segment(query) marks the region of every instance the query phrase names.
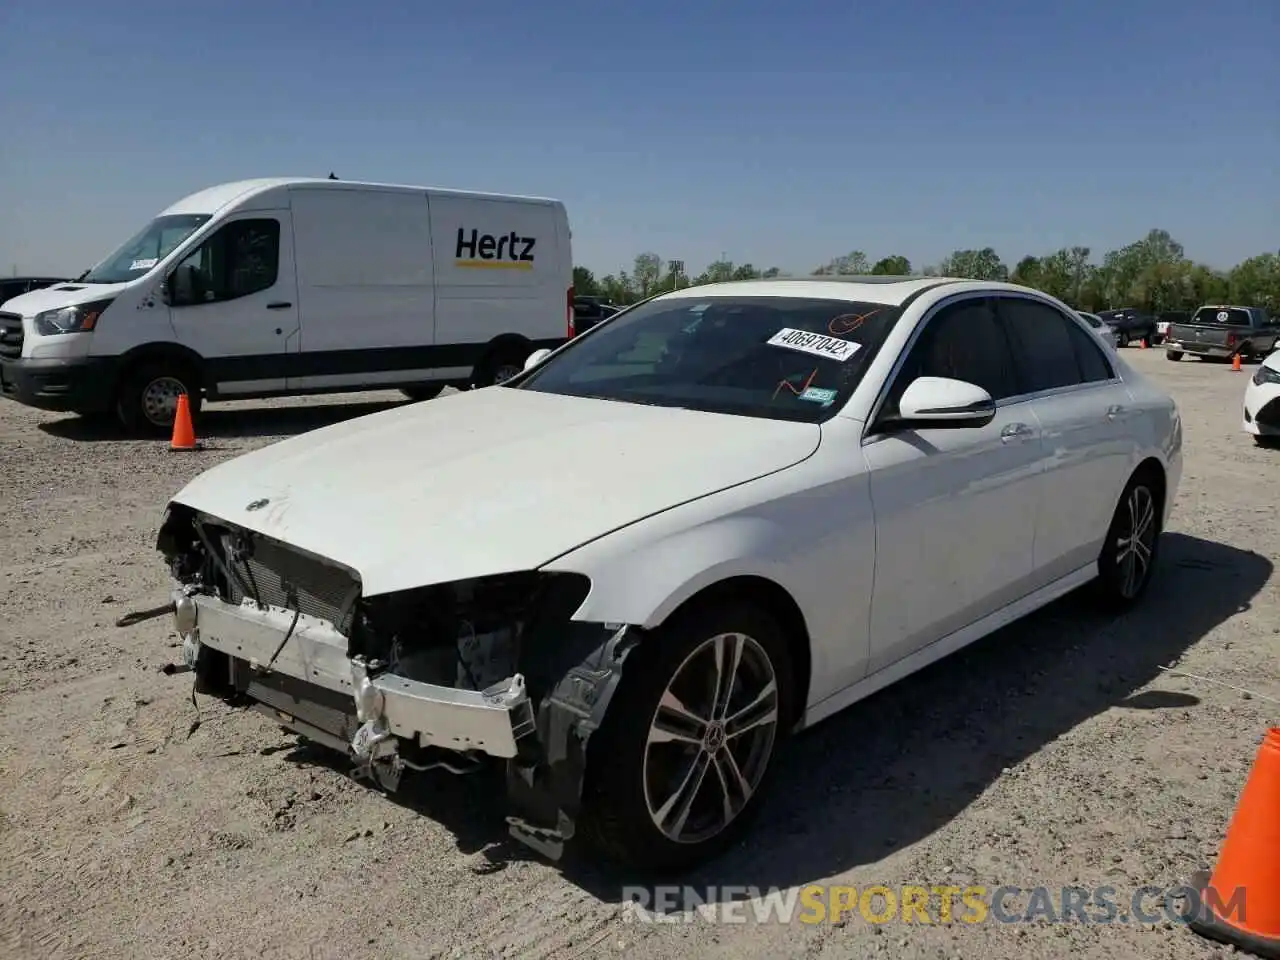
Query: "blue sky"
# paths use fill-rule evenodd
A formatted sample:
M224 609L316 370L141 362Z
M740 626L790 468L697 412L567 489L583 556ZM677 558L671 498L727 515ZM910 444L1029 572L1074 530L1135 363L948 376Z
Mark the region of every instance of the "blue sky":
M0 17L0 271L79 273L162 208L205 185L254 176L315 175L553 196L567 202L577 261L600 273L626 268L642 250L684 260L693 272L719 257L802 272L848 250L906 254L918 268L960 247L993 245L1006 260L1080 243L1100 254L1162 226L1184 244L1189 255L1223 268L1253 253L1280 249L1280 5L1273 0L1083 0L1058 4L906 0L864 5L806 0L619 4L548 0L524 3L302 2L222 0L215 4L8 0Z

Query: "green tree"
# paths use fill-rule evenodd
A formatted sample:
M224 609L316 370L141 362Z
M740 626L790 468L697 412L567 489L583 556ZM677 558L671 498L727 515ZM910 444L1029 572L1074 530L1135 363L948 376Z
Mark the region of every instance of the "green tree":
M658 286L662 272L662 260L656 253L646 252L636 256L633 268L633 281L640 299L653 294Z
M582 266L574 266L573 271L573 283L575 294L585 296L597 296L599 292L599 287L592 271Z
M1008 269L992 247L986 247L981 249L955 250L938 268L940 275L961 278L994 281L1004 281L1008 279Z
M843 256L836 258L812 271L814 276L839 275L868 275L871 271L870 263L865 253L859 250L855 250Z
M899 255L889 255L875 262L870 271L871 275L893 275L906 276L911 274L911 263L906 257Z

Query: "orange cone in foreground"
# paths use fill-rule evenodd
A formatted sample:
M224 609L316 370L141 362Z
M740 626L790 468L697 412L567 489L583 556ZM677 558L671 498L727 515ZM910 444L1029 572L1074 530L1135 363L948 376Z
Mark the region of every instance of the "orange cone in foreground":
M171 442L171 450L189 451L198 449L190 412L188 396L184 393L178 396L176 411Z
M1241 358L1239 353L1233 354L1232 367L1233 371L1240 371L1242 368Z
M1202 872L1191 879L1191 885L1199 895L1188 923L1192 930L1206 938L1236 946L1259 957L1280 960L1280 727L1268 730L1229 827L1216 869L1210 874Z

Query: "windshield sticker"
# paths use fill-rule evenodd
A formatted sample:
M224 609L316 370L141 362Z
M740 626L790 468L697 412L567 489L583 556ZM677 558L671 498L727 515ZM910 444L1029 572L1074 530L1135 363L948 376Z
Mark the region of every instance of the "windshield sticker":
M799 399L823 404L824 406L829 405L834 401L837 395L837 391L833 389L813 387L809 387L799 395Z
M866 319L881 311L880 307L865 314L846 314L837 316L829 322L828 331L832 336L845 336L859 329Z
M860 349L860 344L838 338L791 328L783 328L767 341L768 344L842 362L847 361Z
M131 262L130 271L144 270L148 270L155 266L158 262L158 258L152 258L148 259L136 259Z

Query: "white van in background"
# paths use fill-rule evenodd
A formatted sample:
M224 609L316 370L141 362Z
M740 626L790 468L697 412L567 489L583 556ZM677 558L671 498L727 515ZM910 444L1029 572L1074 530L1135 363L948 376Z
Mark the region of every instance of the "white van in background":
M573 297L570 231L564 205L554 200L325 179L261 179L212 186L170 206L113 254L78 279L29 293L0 304L0 394L34 407L91 415L114 414L127 429L156 433L170 430L178 395L186 392L194 415L203 401L398 388L415 400L433 396L446 386L487 386L520 371L530 352L558 346L572 335Z

